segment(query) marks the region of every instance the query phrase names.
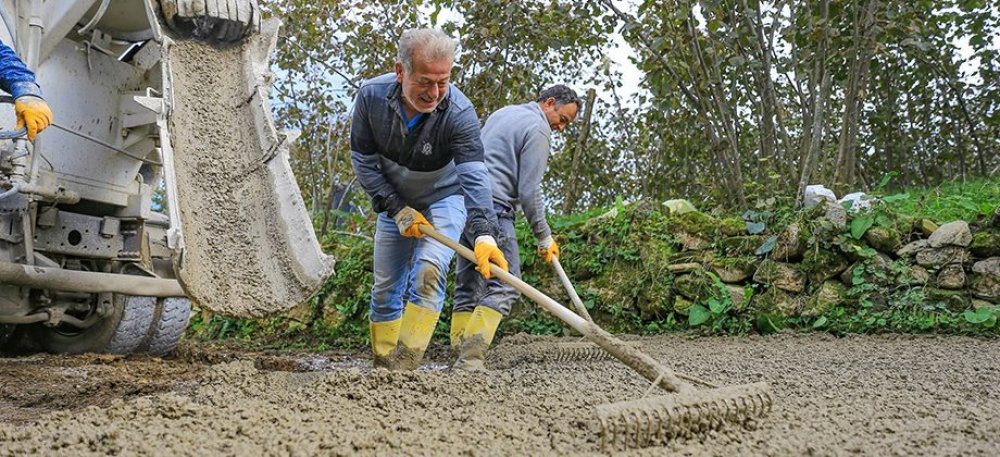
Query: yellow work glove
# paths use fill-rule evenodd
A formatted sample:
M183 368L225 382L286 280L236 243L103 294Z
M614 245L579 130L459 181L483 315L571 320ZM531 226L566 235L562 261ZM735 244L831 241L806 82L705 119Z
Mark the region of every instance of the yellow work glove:
M543 257L546 262L551 264L554 257L560 257L560 248L551 235L538 242L538 254Z
M492 279L492 273L490 269L490 262L494 263L505 271L508 271L508 263L500 249L498 247L494 238L489 235L485 235L476 237L474 251L477 263L477 270L487 279Z
M28 95L24 95L15 100L15 110L17 118L16 129L27 126L27 136L29 140L34 140L35 136L42 131L52 123L53 114L46 102L40 97Z
M395 215L394 219L401 235L405 237L412 237L421 238L425 236L419 229L419 225L425 225L429 227L433 227L421 213L410 207L406 206Z

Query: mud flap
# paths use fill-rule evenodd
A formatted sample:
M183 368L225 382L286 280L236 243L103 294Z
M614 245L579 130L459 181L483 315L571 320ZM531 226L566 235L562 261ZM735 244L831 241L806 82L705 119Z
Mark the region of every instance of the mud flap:
M264 23L261 31L241 44L220 48L192 40L165 40L164 63L170 87L165 87L172 108L168 117L169 144L164 144L165 175L169 181L172 170L175 198L181 224L179 234L175 231L173 240L181 254L174 262L178 280L195 304L218 313L242 317L259 317L289 309L308 299L333 272L334 260L322 252L287 157L292 138L277 132L271 113L269 98L273 76L268 67L281 22L274 20Z

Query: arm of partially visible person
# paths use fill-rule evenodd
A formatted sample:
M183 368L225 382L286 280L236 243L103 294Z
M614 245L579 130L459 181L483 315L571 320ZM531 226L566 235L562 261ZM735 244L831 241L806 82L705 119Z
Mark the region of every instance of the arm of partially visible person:
M51 124L53 115L51 110L42 96L41 89L35 81L35 75L24 63L9 46L0 42L0 88L9 93L15 100L15 110L17 121L16 130L26 126L28 140L34 140L35 136Z

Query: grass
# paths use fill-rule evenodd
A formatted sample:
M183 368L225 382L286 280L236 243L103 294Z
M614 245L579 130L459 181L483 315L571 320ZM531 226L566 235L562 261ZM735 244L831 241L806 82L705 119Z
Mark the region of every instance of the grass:
M917 217L928 218L939 224L960 220L971 222L982 216L990 216L1000 202L1000 178L961 182L950 182L931 188L909 189L896 195L900 197L892 203L893 210L899 213Z

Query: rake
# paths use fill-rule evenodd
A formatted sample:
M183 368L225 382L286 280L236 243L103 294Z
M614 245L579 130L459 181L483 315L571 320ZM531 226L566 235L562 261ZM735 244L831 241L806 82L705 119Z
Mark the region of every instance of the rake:
M689 376L679 375L664 365L576 314L528 284L495 265L491 265L492 274L513 287L652 383L672 394L598 406L597 413L601 427L602 449L621 449L662 444L677 437L687 437L724 427L731 424L742 425L769 414L773 401L770 387L766 382L722 387L717 387ZM472 262L477 262L472 251L426 225L419 225L421 232L448 247ZM698 390L693 384L699 384L709 388Z

